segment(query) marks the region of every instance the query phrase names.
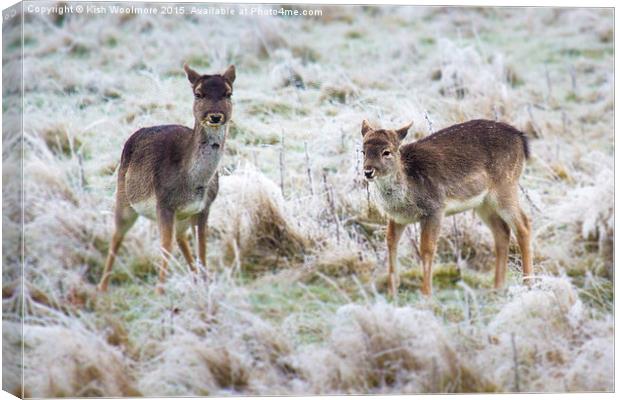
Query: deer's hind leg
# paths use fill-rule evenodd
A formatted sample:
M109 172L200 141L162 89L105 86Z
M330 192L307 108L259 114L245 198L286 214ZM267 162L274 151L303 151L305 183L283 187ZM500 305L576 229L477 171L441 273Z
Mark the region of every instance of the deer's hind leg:
M484 205L476 209L476 212L483 221L490 229L493 235L495 246L496 261L495 270L495 279L494 288L499 289L504 285L508 260L508 254L510 239L510 228L507 223L503 220L497 212L487 205Z
M157 294L162 294L164 290L163 285L166 279L168 264L170 259L172 248L172 242L174 231L174 221L175 223L174 211L167 209L158 207L157 213L160 235L162 256L163 260L159 272L159 282L156 288Z
M521 253L522 257L523 279L526 284L530 284L533 276L533 272L531 248L531 225L528 217L519 205L518 195L516 187L503 194L498 196L498 208L497 212L515 234Z
M125 235L134 224L138 216L136 212L130 207L128 203L124 201L121 194L117 194L117 202L115 210L115 229L110 244L106 261L101 279L98 285L98 290L102 292L107 291L112 268L116 257L117 252L121 245Z
M533 270L531 244L531 224L525 212L519 207L519 210L516 217L517 221L516 225L517 227L516 231L517 241L518 241L522 256L523 272L523 279L526 284L532 284Z

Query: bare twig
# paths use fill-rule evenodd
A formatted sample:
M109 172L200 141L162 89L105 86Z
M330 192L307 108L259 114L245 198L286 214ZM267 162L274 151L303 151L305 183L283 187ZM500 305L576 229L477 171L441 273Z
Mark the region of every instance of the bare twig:
M81 152L77 154L78 165L79 167L79 180L80 188L83 192L87 184L87 182L85 176L83 161L83 157L81 153Z
M439 391L438 379L437 377L438 373L437 362L436 357L432 357L432 375L431 379L432 383L432 388L433 392L438 393Z
M518 359L516 346L515 339L515 335L513 331L511 334L511 341L513 356L514 367L515 381L515 392L520 392L520 381L518 365Z
M340 294L343 299L349 303L353 302L352 301L351 299L343 289L339 286L337 282L332 279L319 271L315 271L316 275L318 276L330 285Z
M547 97L547 102L549 101L552 96L552 85L549 71L547 65L545 65L545 75L548 92Z
M354 274L351 277L356 285L360 294L363 298L366 303L366 304L370 304L370 298L369 298L365 288L363 286L358 277Z
M160 322L161 330L161 335L162 339L165 339L167 335L166 334L166 328L165 323L166 317L164 314L161 318Z
M431 134L433 133L433 129L432 122L427 111L425 111L424 114L425 119L428 125L428 129L430 135Z
M236 239L234 240L233 241L233 254L234 258L233 269L233 273L240 274L241 272L241 252L238 243L237 239Z
M572 90L576 95L577 90L576 81L576 71L573 65L569 65L568 68L568 72L570 76L571 80L571 84Z
M523 186L519 184L519 187L528 202L532 207L533 209L539 213L542 213L542 211L533 201L529 195L529 192Z
M567 114L565 110L562 110L562 124L563 134L565 135L567 132L568 118Z
M535 120L532 110L532 105L530 102L527 106L527 111L529 115L531 122L533 128L536 136L538 137L542 137L542 132L538 126L538 125Z
M341 243L340 242L340 221L337 214L335 206L334 196L333 189L327 182L327 175L324 171L323 176L323 181L327 199L330 209L336 228L336 232L337 244Z
M308 146L307 142L304 142L305 159L306 163L306 167L308 179L310 190L311 195L314 196L314 188L312 175L310 161L308 150Z
M178 315L179 309L176 307L172 307L170 310L170 334L173 335L174 335L175 331L175 325L174 318L177 313Z
M416 226L414 223L412 226L408 228L409 235L409 239L411 243L413 250L413 254L416 259L417 262L420 263L422 262L422 258L419 249L417 238L417 231Z
M284 196L285 192L284 187L285 171L284 150L285 152L284 145L284 131L282 131L281 134L281 145L279 161L280 169L280 183L282 195Z
M363 157L359 157L362 151L359 147L360 146L356 146L355 157L355 173L356 171L355 180L357 182L361 175L362 171L362 162L361 162Z
M462 288L464 292L464 296L466 300L467 313L467 322L471 325L473 320L476 324L480 322L479 317L482 315L479 302L474 290L462 280L457 282L457 286ZM474 317L473 312L475 312L475 320Z

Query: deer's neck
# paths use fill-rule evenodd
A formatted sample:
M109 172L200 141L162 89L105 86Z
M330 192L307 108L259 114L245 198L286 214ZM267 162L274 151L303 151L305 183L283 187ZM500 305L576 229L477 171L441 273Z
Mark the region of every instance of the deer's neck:
M375 184L378 191L384 197L393 197L400 194L405 192L407 187L406 181L403 173L399 170L398 170L388 175L376 178Z
M192 141L192 154L189 161L189 174L191 179L202 182L208 182L216 172L220 160L224 151L224 147L228 129L228 124L221 126L213 127L201 124L196 120Z
M375 183L375 196L381 208L389 215L391 219L403 224L413 223L418 220L420 213L416 203L415 195L408 184L404 172L399 169L391 174L381 177L376 178Z
M228 129L228 124L215 126L210 126L206 124L202 124L200 121L195 121L194 130L193 128L194 143L195 147L207 144L212 145L215 143L219 144L221 150L223 150L224 143L227 135Z

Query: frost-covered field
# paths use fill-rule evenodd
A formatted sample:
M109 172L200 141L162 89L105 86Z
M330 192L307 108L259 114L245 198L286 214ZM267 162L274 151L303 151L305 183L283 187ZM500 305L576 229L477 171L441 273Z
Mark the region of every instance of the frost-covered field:
M25 32L25 292L24 307L25 389L28 396L121 396L550 391L613 391L612 245L613 241L613 11L602 9L479 9L399 7L324 7L322 17L69 16L62 18L27 15ZM475 118L498 119L512 124L528 134L533 152L522 179L522 201L533 222L534 268L540 279L530 290L520 284L520 255L512 245L507 290L492 291L494 255L491 234L471 212L446 219L436 261L433 300L421 298L416 228L410 227L400 243L401 289L397 302L385 300L385 218L375 206L361 177L360 126L364 117L389 128L415 120L408 141L449 125ZM221 169L221 193L212 208L208 251L210 282L193 281L178 248L165 296L155 296L156 267L160 260L157 228L142 218L129 233L117 260L109 293L95 293L112 231L116 171L123 143L137 128L164 123L192 124L192 94L182 69L183 61L202 73L222 72L227 65L236 64L233 123ZM17 316L22 306L15 265L19 236L4 228L3 349L5 360L16 359L22 342ZM17 229L17 153L5 127L3 225ZM4 41L4 73L18 66L19 42ZM19 369L5 361L3 373L7 389L20 391ZM17 81L5 78L5 113L15 110Z

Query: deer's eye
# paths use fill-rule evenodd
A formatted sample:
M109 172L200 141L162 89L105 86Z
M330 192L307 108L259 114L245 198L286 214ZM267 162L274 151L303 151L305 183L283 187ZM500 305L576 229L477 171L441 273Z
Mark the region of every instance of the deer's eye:
M225 97L228 99L230 99L232 96L232 92L227 92L229 93L226 93Z
M361 150L361 154L364 155L366 154L364 150Z
M384 150L386 151L383 151L382 155L383 157L387 157L391 156L392 153L388 150Z
M203 94L199 93L200 92L195 92L194 94L195 98L200 99L204 97Z

